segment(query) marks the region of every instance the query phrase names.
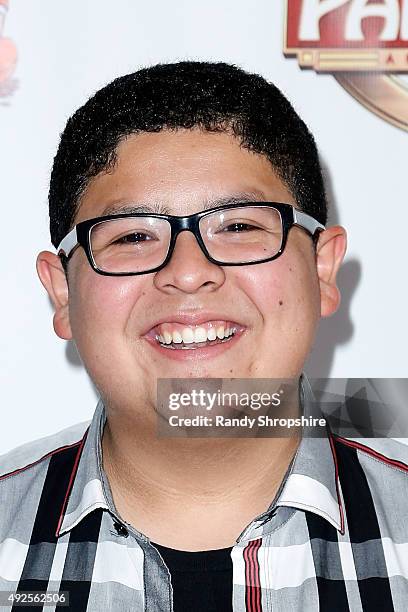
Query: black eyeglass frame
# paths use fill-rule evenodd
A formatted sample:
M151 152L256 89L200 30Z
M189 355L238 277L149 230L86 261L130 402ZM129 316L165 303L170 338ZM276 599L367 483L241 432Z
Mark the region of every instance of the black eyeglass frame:
M65 270L70 258L79 246L83 247L90 265L96 273L107 276L130 276L146 274L156 272L165 267L170 260L173 253L177 237L181 231L192 231L203 253L211 263L223 266L232 266L253 265L267 262L278 258L284 251L287 241L289 230L294 226L301 227L311 236L315 245L321 231L325 229L324 225L318 222L315 218L287 203L263 202L248 202L236 203L213 208L186 216L180 216L151 213L122 213L109 215L88 219L77 224L64 238L57 249L58 255ZM275 255L258 261L240 263L234 262L225 262L214 259L208 252L201 235L199 227L200 220L205 217L224 210L245 207L267 207L274 208L279 212L282 224L282 239L280 248ZM130 218L149 217L167 220L171 227L171 235L167 254L163 262L154 268L140 272L108 272L98 268L92 254L90 237L92 228L97 224L101 222L119 218Z

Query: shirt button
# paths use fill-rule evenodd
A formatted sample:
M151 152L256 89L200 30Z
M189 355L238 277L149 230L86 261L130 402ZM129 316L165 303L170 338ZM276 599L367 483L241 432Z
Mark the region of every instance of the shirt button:
M116 521L114 522L114 526L118 534L124 537L128 537L129 534L127 529L120 523Z

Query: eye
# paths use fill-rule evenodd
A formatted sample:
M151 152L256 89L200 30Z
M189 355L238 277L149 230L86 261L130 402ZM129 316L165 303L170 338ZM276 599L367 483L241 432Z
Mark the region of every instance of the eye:
M114 241L113 244L136 243L152 240L152 237L142 232L133 232L135 233L128 234Z
M224 228L223 227L223 231L230 232L235 232L240 233L244 231L249 231L259 229L261 228L252 225L248 223L240 222L234 222Z

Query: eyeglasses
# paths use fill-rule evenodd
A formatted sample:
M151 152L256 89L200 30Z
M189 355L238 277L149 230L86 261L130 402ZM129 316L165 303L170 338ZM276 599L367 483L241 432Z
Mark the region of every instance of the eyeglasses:
M274 260L283 253L290 228L295 225L302 228L316 241L319 234L326 227L307 214L286 203L268 202L245 203L227 205L185 216L176 216L157 214L127 213L97 217L78 223L62 240L57 250L64 267L78 246L82 246L94 271L103 275L114 276L147 274L160 270L170 261L178 234L185 230L193 232L202 251L210 262L221 266L250 265Z

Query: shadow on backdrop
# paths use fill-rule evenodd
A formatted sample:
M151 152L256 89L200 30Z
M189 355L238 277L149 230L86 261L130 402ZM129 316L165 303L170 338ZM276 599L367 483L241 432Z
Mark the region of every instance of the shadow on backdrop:
M331 317L321 319L312 350L306 362L304 370L309 377L330 378L336 347L348 343L352 339L354 328L350 314L352 298L361 278L362 272L361 262L355 258L346 260L338 272L338 285L341 295L341 303L337 312ZM337 203L335 198L329 168L321 158L329 211L327 226L341 224ZM346 228L348 235L352 232L352 228Z

